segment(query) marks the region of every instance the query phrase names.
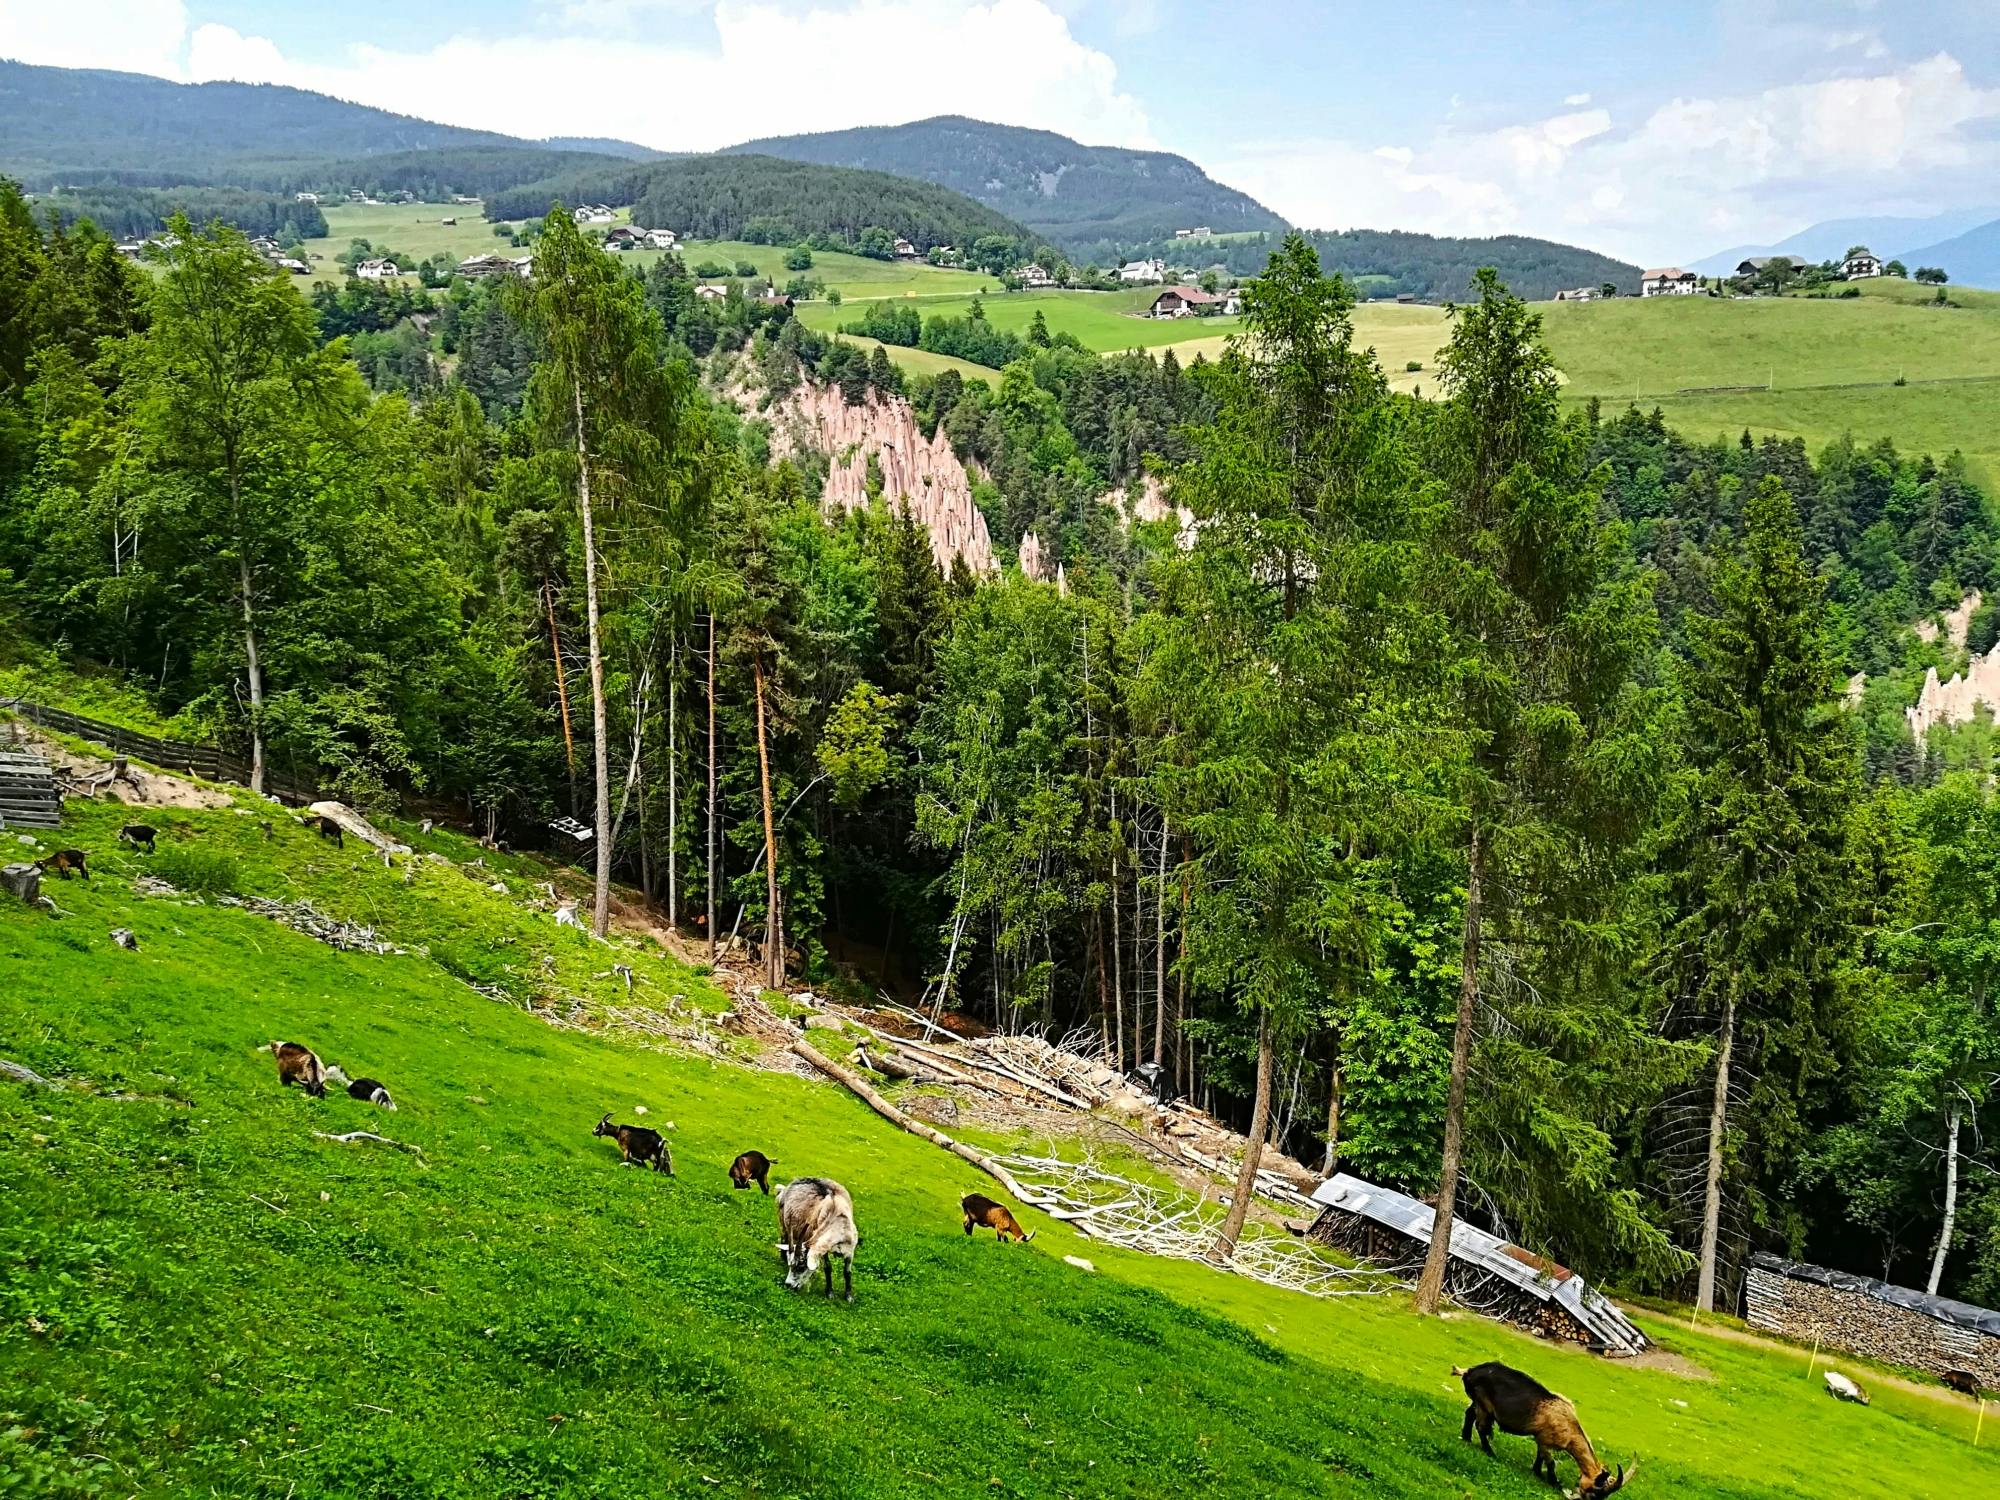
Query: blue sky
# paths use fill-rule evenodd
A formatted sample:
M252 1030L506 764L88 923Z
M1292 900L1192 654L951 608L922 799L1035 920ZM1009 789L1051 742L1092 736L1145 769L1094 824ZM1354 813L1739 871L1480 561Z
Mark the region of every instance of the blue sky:
M227 0L0 0L0 52L36 62L125 68L189 80L228 78L291 83L434 119L527 135L612 134L668 149L706 149L756 135L899 121L948 111L1052 129L1092 142L1178 150L1302 224L1555 236L1649 263L1691 259L1720 246L1774 239L1817 219L1879 212L1918 215L2000 201L2000 0L1735 0L1731 3L1516 0L1230 5L1174 0L475 0L350 0L316 7Z

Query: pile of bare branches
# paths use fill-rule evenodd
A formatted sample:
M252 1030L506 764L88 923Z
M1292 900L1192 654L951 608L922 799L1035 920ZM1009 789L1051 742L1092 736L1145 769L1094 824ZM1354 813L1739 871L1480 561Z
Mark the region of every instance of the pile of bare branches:
M1148 1254L1209 1263L1225 1214L1222 1206L1176 1191L1138 1182L1101 1169L1089 1156L1078 1159L1017 1154L992 1158L1019 1184L1020 1197L1091 1238ZM1306 1241L1252 1229L1239 1241L1234 1257L1223 1268L1274 1286L1318 1297L1382 1294L1398 1283L1375 1270L1344 1267Z
M341 920L318 912L309 901L284 902L256 896L240 897L218 897L218 904L237 907L265 917L342 951L364 952L377 955L404 954L405 950L380 938L373 927Z

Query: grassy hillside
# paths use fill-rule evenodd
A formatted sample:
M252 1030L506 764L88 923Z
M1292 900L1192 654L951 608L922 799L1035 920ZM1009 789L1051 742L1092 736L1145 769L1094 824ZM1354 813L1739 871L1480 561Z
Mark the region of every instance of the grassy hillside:
M1913 283L1886 280L1864 284L1864 296L1852 299L1626 299L1597 303L1557 303L1543 309L1549 347L1569 381L1566 394L1575 401L1595 396L1608 404L1659 405L1673 425L1695 436L1771 431L1801 436L1814 448L1850 430L1860 441L1892 436L1901 447L1938 453L1963 450L1989 487L2000 481L2000 384L2000 295L1953 290L1960 307L1935 308Z
M1969 1408L1883 1387L1866 1411L1825 1400L1795 1358L1648 1324L1713 1379L1606 1363L1470 1318L1417 1321L1397 1298L1313 1301L1207 1270L1084 1244L1030 1213L1042 1236L1025 1251L961 1236L954 1200L986 1180L819 1083L643 1045L599 1026L604 1007L623 1001L612 960L635 967L638 1004L721 1005L703 979L632 943L609 952L535 908L540 871L511 860L468 869L472 846L437 835L405 876L352 847L337 852L280 818L268 843L248 812L177 813L155 861L116 851L117 806L72 803L63 837L97 854L95 880L51 883L62 918L0 905L0 1053L66 1086L0 1089L0 1476L13 1494L370 1497L907 1496L1538 1496L1524 1441L1500 1438L1498 1460L1460 1443L1451 1364L1502 1356L1572 1395L1606 1457L1646 1465L1634 1492L1693 1497L1824 1496L1831 1476L1856 1500L1974 1494L2000 1483L2000 1456L1972 1449ZM779 1177L827 1171L854 1191L862 1238L854 1307L781 1288L769 1202L730 1190L723 1167L750 1145L776 1157ZM132 876L194 852L232 856L242 888L374 923L404 956L343 954L237 909L134 895ZM396 1091L399 1113L280 1089L259 1043L293 1037ZM674 1143L677 1178L621 1169L591 1122L643 1105ZM313 1137L360 1128L422 1147L423 1157ZM458 974L537 996L540 1014L476 994ZM138 934L137 953L110 944L118 926ZM1088 1255L1096 1275L1063 1264L1063 1252Z

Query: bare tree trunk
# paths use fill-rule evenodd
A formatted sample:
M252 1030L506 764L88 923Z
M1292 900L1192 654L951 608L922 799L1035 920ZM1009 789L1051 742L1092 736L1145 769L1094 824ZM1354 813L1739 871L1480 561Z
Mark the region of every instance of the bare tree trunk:
M678 838L678 747L677 729L678 707L678 631L677 626L670 652L668 723L668 766L669 788L667 863L668 912L670 929L677 929L679 921L677 844Z
M1735 992L1732 986L1725 1001L1711 1111L1696 1301L1697 1310L1713 1312L1718 1252L1722 1173L1732 1055L1736 1022Z
M554 612L551 585L545 576L544 583L544 597L551 638L554 670L565 743L566 761L570 783L570 813L575 814L574 754L572 725L566 685L566 675L560 647L559 630Z
M1260 1165L1269 1118L1272 1077L1274 1066L1271 1020L1268 1009L1259 1009L1258 1058L1252 1118L1242 1165L1237 1178L1228 1214L1210 1254L1211 1261L1226 1262L1233 1258L1254 1192L1257 1172Z
M593 719L595 800L594 823L596 850L592 930L599 938L608 934L610 881L612 856L607 714L600 632L600 614L589 463L583 395L580 382L573 386L579 483L579 497L585 558L588 643Z
M1152 1061L1156 1068L1163 1066L1166 1033L1166 944L1165 902L1168 843L1170 831L1164 812L1161 816L1160 849L1156 872L1155 909L1155 932L1156 944L1155 967L1156 996Z
M775 824L770 775L765 700L765 678L760 654L752 654L756 702L756 716L763 819L765 835L765 860L767 883L767 918L765 936L766 983L770 989L783 989L785 975L784 940L775 844Z
M716 961L718 950L717 917L717 758L715 675L716 657L715 618L711 610L708 621L708 646L706 668L707 690L707 781L705 893L706 909L707 958L711 968Z
M1114 1044L1115 1067L1122 1076L1126 1070L1124 1043L1124 1015L1122 977L1122 936L1120 920L1120 897L1118 883L1119 859L1114 846L1111 865L1110 904L1112 923L1111 947L1113 964ZM1115 786L1110 793L1111 818L1115 828L1117 821Z
M1133 947L1132 1035L1131 1064L1136 1070L1144 1061L1144 1026L1143 983L1145 971L1142 954L1144 865L1142 843L1137 836L1140 828L1140 815L1136 806L1134 810L1133 919L1132 933Z
M234 445L228 453L229 484L238 555L239 588L250 704L251 758L250 789L257 794L264 794L266 779L264 723L263 717L264 687L256 630L253 576L249 555L249 543L242 516L241 481Z
M1958 1099L1954 1098L1948 1118L1945 1191L1942 1224L1926 1287L1928 1294L1937 1295L1954 1230L1958 1179L1957 1165L1958 1147L1962 1116L1962 1106Z
M1454 1030L1440 1184L1430 1245L1414 1298L1414 1310L1421 1314L1437 1313L1449 1264L1451 1230L1455 1215L1455 1198L1462 1160L1463 1122L1472 1031L1479 991L1479 965L1482 935L1483 840L1476 815L1469 835L1466 912L1461 964L1461 983Z
M1336 1169L1339 1158L1341 1089L1341 1059L1339 1034L1337 1030L1332 1032L1333 1052L1329 1069L1330 1092L1326 1134L1326 1145L1322 1169L1322 1175L1331 1175Z

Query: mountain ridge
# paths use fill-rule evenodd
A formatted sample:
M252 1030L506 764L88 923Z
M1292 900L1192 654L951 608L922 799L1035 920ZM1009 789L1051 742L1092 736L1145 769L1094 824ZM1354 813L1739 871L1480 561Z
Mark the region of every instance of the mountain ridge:
M1105 259L1120 246L1171 237L1176 230L1206 227L1219 233L1284 230L1288 222L1247 194L1213 179L1196 162L1174 153L1086 145L1054 132L986 122L955 114L901 124L762 138L726 148L722 154L751 154L880 171L927 181L958 191L1024 224L1074 256Z
M1879 257L1907 259L1931 244L1945 242L2000 218L2000 206L1991 205L1949 210L1930 216L1851 216L1819 221L1773 243L1739 245L1686 263L1688 268L1704 275L1728 275L1746 258L1783 254L1814 262L1840 258L1852 245L1865 244Z

